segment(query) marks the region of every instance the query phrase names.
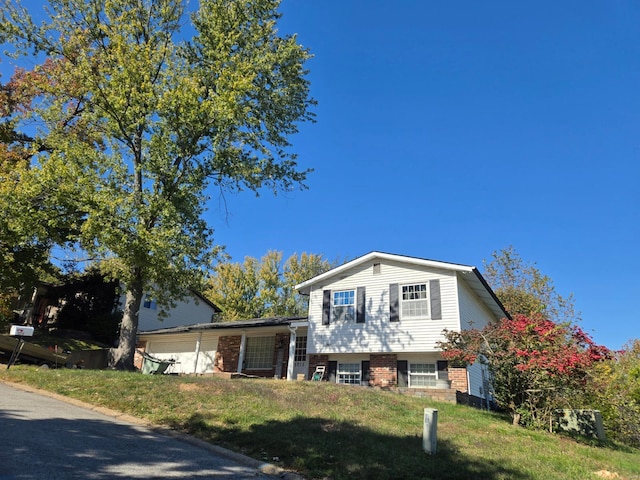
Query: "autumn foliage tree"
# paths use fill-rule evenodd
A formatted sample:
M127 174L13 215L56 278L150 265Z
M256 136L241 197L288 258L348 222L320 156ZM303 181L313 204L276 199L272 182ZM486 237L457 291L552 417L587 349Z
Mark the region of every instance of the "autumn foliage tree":
M104 273L122 283L126 295L118 345L111 353L111 365L116 368L132 369L140 305L145 294L152 294L164 311L195 287L201 287L218 250L204 214L211 191L286 191L303 186L309 169L299 167L289 137L297 132L299 123L314 119L305 63L312 55L292 36L278 34L278 0L201 0L191 12L183 0L49 0L37 15L34 11L41 3L0 0L0 38L16 60L34 69L16 74L30 77L35 92L27 110L13 113L12 126L21 133L33 129L36 146L29 151L29 168L13 181L25 189L36 188L39 177L52 187L49 206L40 211L44 227L31 233L38 238L48 239L47 226L57 218L66 218L66 202L73 201L81 213L78 224L56 243L74 244L88 258L100 263ZM35 217L21 215L15 219L31 223Z
M317 254L293 254L284 261L282 252L270 251L260 259L247 256L242 263L227 261L218 263L215 267L204 294L222 309L222 320L227 321L256 318L268 316L307 316L308 299L296 293L293 287L336 266L336 262L329 261Z
M601 412L605 429L609 438L623 442L640 449L640 340L636 339L627 343L621 351L615 352L608 361L599 363L592 372L585 400Z
M540 428L548 427L554 408L578 407L572 403L576 393L584 391L590 370L595 363L608 358L610 354L607 348L596 345L582 329L567 323L557 323L538 315L527 316L517 315L512 319L504 318L483 328L458 332L446 331L446 341L441 343L444 358L455 363L471 364L477 360L487 364L491 375L494 397L497 403L511 414L514 423Z

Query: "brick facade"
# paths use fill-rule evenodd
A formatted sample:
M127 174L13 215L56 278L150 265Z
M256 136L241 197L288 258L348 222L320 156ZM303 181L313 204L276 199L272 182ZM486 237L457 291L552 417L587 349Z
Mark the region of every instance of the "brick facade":
M238 367L241 341L241 335L236 336L221 336L218 341L218 345L214 362L214 372L236 372Z
M468 392L467 373L466 368L462 367L453 367L449 366L448 371L448 377L451 382L451 388L456 391L464 393Z
M237 372L239 359L242 335L235 336L221 336L218 340L218 346L214 362L214 372ZM269 369L259 370L248 370L242 369L242 373L263 377L274 377L278 372L280 378L286 378L290 335L289 333L279 333L275 335L275 344L273 360L273 367ZM282 357L281 363L278 362L279 352Z
M308 355L309 365L307 378L311 379L315 370L317 366L322 366L328 367L329 363L329 355L324 355L312 354ZM325 380L328 379L325 372Z
M397 385L397 354L370 354L369 385L377 387L391 387Z

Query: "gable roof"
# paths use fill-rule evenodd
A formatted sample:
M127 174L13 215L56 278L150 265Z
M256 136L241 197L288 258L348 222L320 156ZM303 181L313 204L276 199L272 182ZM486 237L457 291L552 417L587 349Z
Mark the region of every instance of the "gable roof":
M348 270L374 260L390 261L418 266L436 268L456 272L467 284L494 315L498 319L510 316L491 288L476 267L465 265L387 253L373 251L299 284L294 287L300 294L308 295L314 285L321 284L334 277L343 274Z

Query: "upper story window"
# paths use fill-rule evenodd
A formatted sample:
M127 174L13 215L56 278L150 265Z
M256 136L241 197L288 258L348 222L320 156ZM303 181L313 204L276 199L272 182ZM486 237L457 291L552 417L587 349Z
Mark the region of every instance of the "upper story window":
M333 305L332 316L334 321L340 321L351 322L355 320L355 290L346 290L344 291L337 291L333 292Z
M146 295L143 304L143 308L151 309L152 310L156 310L157 306L156 301L152 299L153 298L148 295Z
M322 295L322 325L329 325L333 322L342 323L365 323L366 319L366 287L358 287L354 289L344 290L323 290Z
M423 319L440 320L443 318L442 313L442 303L440 287L440 279L432 279L422 283L402 284L395 283L389 284L389 318L390 322L398 322L402 319Z
M426 282L421 284L403 285L401 288L401 318L426 317L429 315L429 310L427 290L427 286Z

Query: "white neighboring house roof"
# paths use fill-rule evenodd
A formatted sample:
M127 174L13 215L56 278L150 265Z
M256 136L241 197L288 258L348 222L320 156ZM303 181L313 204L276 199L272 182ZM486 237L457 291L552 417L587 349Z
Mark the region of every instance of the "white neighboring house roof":
M314 286L323 284L334 277L342 275L350 269L374 260L389 261L424 267L428 267L452 271L457 273L459 278L463 279L492 313L498 319L510 316L491 288L476 267L465 265L387 253L373 251L310 279L295 286L296 290L301 294L308 295Z

